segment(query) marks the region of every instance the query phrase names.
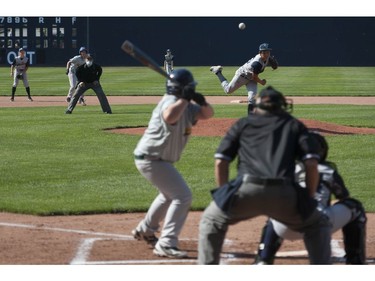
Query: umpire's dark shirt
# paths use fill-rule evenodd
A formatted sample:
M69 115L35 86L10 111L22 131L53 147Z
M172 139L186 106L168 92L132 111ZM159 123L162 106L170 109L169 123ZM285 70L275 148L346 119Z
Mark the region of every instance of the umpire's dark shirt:
M76 73L77 78L79 82L91 83L95 81L99 81L100 78L102 74L102 67L99 65L94 63L89 67L85 64L82 65L77 68Z
M317 151L318 146L307 134L307 129L304 124L285 112L278 114L270 114L262 115L252 114L245 118L238 120L229 130L227 134L222 140L215 154L215 158L219 159L234 160L238 155L238 175L249 174L255 177L268 178L287 178L294 180L295 160L304 160L308 158L319 158Z

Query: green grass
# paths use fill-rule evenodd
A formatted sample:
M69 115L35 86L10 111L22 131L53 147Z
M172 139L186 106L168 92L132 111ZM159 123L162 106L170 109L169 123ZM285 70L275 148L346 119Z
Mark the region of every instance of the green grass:
M375 82L375 67L280 67L276 72L268 68L260 76L268 81L268 85L272 85L285 94L289 96L374 96ZM165 79L160 75L146 67L140 66L138 67L103 67L103 75L101 80L104 91L108 95L162 95L165 90ZM32 95L37 96L43 95L62 96L66 95L68 90L68 78L65 74L65 68L62 64L62 67L30 67L28 74ZM209 66L202 67L187 67L193 74L198 83L197 90L207 95L224 95L218 80L209 70ZM5 78L0 80L0 95L10 95L10 89L12 84L12 80L9 76L10 67L0 67L0 76ZM231 79L238 66L224 66L223 73L227 79ZM237 91L238 95L247 95L244 88ZM93 91L88 91L87 95L93 95Z
M43 215L64 214L81 214L123 212L146 211L157 192L136 170L132 155L135 145L141 136L119 135L102 129L127 126L143 126L147 124L154 105L113 105L113 115L102 114L99 106L80 107L71 115L64 115L65 107L13 108L0 108L0 172L0 211ZM338 167L353 195L362 201L368 211L375 212L373 178L375 151L375 139L373 135L327 136L330 146L330 160L337 163ZM201 210L207 206L210 200L209 190L214 188L214 163L213 154L220 141L220 137L192 137L183 154L181 161L176 164L190 186L194 196L192 209ZM334 122L339 124L374 128L374 106L336 105L296 105L294 112L295 117ZM215 117L240 118L245 110L241 105L215 105Z

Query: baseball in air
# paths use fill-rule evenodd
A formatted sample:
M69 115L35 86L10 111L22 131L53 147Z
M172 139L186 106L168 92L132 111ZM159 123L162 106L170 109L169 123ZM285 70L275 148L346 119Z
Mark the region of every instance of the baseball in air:
M244 30L246 27L245 23L241 23L243 22L239 23L239 24L238 26L240 30Z

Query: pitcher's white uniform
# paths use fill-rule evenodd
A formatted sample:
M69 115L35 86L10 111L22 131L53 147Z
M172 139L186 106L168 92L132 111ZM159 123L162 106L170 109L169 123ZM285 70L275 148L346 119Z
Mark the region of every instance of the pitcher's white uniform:
M257 82L252 79L252 76L254 73L257 74L264 72L265 68L268 64L268 57L266 61L262 60L259 54L252 58L247 62L239 68L237 70L234 76L230 82L226 80L221 83L223 89L226 94L230 94L232 93L244 85L246 85L248 96L248 100L249 104L254 104L255 102L254 98L257 93Z

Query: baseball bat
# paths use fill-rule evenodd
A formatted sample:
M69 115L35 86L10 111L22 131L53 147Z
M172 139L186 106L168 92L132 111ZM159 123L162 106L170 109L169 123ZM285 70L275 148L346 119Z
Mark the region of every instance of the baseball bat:
M143 51L128 40L125 40L122 45L121 48L122 50L137 60L142 64L150 68L165 77L169 79L170 79L169 75L159 66L155 60L154 60L148 55Z

